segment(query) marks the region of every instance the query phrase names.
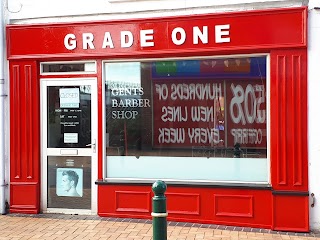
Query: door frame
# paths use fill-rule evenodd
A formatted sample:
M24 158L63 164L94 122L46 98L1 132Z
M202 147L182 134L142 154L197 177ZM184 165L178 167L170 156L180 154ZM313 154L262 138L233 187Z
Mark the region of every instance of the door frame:
M97 188L95 181L98 176L98 150L98 108L97 77L76 78L64 77L62 78L40 78L40 124L41 132L40 130L41 154L41 179L40 208L43 213L55 213L78 214L87 214L85 215L93 214L93 215L97 214ZM47 160L48 153L53 152L51 148L47 149L47 129L48 125L47 118L47 86L73 86L75 85L91 85L91 143L95 142L95 152L93 152L93 148L84 149L84 148L78 150L79 154L70 156L90 156L90 149L91 151L91 209L75 209L53 208L47 208L47 202L48 198L47 191L47 185L48 181L47 170L48 165Z

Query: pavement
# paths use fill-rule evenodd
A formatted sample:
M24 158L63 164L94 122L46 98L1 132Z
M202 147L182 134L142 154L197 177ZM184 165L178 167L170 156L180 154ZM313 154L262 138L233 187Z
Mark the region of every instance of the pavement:
M152 220L133 219L125 218L110 218L94 216L56 214L38 214L34 215L20 214L8 214L6 215L0 215L0 240L4 239L9 240L17 239L66 240L72 239L99 240L128 240L132 239L137 240L153 240L153 233ZM238 227L208 224L173 222L167 221L167 240L199 240L203 239L210 240L257 240L288 239L301 240L305 239L320 240L320 233L312 232L308 233L280 232L264 229Z

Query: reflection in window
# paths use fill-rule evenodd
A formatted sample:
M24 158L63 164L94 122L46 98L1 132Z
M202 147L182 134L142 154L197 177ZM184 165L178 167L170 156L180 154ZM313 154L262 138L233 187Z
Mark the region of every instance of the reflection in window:
M106 122L107 156L134 156L138 158L144 156L190 157L247 158L267 158L267 144L266 123L267 119L266 92L266 57L257 57L228 58L168 61L107 63L105 67L106 91Z

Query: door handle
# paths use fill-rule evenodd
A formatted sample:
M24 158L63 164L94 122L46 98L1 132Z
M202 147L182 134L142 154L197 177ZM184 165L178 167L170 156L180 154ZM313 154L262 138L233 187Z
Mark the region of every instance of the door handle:
M96 139L95 139L92 141L94 142L86 145L87 147L91 146L94 153L96 153Z

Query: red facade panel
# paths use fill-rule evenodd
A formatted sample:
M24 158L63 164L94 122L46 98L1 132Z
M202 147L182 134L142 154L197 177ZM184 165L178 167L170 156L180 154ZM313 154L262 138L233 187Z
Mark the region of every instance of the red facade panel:
M151 189L142 188L138 186L132 186L128 188L122 185L116 185L111 187L112 195L106 194L105 190L101 190L100 186L98 189L98 199L97 197L98 205L98 213L100 212L104 213L100 216L131 216L133 215L139 218L147 218L151 213L151 200L152 193ZM149 199L146 198L149 197Z
M305 231L309 231L308 204L308 181L307 126L307 58L305 49L292 50L272 51L271 56L270 100L271 118L270 134L271 136L271 180L273 189L277 191L285 191L279 195L275 193L273 203L273 226L275 230Z
M215 214L218 216L224 216L243 217L248 217L252 218L253 216L253 195L218 195L218 194L214 196L215 198Z
M277 190L308 191L308 185L307 144L307 64L306 50L288 50L284 51L271 51L271 74L270 87L271 131L271 167L272 187Z
M273 211L273 230L285 231L308 232L309 230L309 215L308 211L309 205L309 198L305 196L280 195L279 195L275 195L273 199L274 204Z
M196 215L200 215L200 194L192 193L166 193L167 199L167 204L169 207L168 213L171 214L175 214ZM179 202L179 204L175 203Z
M115 194L115 204L116 212L132 212L141 213L150 212L151 207L150 202L151 195L150 192L132 191L116 191ZM132 199L136 199L133 202Z
M18 26L9 26L7 30L10 68L10 212L36 213L40 211L40 101L38 67L39 59L62 59L75 60L81 57L98 59L98 126L99 130L98 141L98 178L102 180L104 171L103 156L103 97L102 60L112 57L117 58L170 57L233 54L270 53L270 127L270 138L271 184L274 191L274 196L271 190L243 188L217 188L213 186L169 186L167 193L169 220L270 228L280 230L309 231L308 211L307 114L307 65L306 38L306 8L258 11L239 13L180 17L157 19L105 22ZM151 186L121 184L111 185L98 185L98 212L99 216L151 218L151 203L152 197ZM209 33L208 43L194 43L191 38L194 26L204 30L207 25ZM216 43L215 25L228 25L230 42ZM125 31L130 31L135 39L132 46L127 48L121 47L119 24ZM141 47L141 30L153 30L153 46ZM186 33L186 42L182 45L173 42L172 33L177 29ZM77 41L77 47L71 51L66 48L65 38L67 34L74 34ZM84 47L82 38L84 33L90 33L95 38L93 49L90 44ZM113 37L114 48L102 48L106 31ZM20 59L34 59L29 61Z
M34 214L39 213L39 185L38 183L28 182L14 182L16 183L11 183L10 188L10 212L13 213L25 213Z
M17 61L10 63L10 116L11 120L10 133L10 186L11 211L21 211L25 210L29 213L31 208L33 213L39 212L39 208L40 168L40 107L39 84L37 73L37 66L35 61Z
M227 189L208 187L179 187L169 186L165 194L167 198L168 221L194 222L244 226L272 228L272 196L270 190L253 190ZM100 216L117 217L127 217L131 218L133 216L130 212L121 212L117 211L116 200L118 191L124 191L145 193L149 191L151 196L149 200L151 205L153 194L151 190L151 186L109 185L105 185L98 188L98 213ZM130 209L131 204L137 204L142 201L140 194L132 194L127 205ZM151 219L151 209L147 212L140 212L133 215L137 218Z

